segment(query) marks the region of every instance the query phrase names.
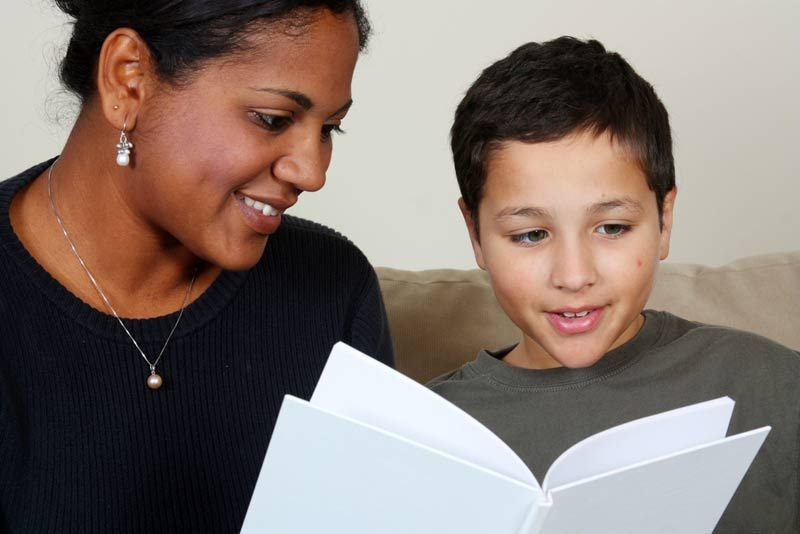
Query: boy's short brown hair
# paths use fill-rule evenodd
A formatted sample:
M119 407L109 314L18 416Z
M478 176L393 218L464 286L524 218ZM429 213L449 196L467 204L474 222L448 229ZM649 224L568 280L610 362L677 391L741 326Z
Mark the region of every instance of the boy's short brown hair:
M507 57L489 66L472 85L457 108L451 132L451 143L456 173L463 201L477 227L478 211L486 178L487 163L493 151L507 141L540 142L554 141L580 130L588 130L598 135L606 131L638 161L646 175L649 188L655 193L660 217L665 194L676 186L671 135L667 111L651 86L617 53L609 52L596 40L583 41L566 36L544 43L528 43L518 48Z

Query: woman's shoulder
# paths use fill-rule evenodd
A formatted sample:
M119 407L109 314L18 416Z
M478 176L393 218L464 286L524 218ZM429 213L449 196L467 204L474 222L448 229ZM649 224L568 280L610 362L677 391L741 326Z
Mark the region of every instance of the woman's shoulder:
M284 215L282 223L275 235L270 239L267 250L274 246L278 248L291 248L293 253L298 254L309 253L320 259L331 256L358 262L367 262L366 257L354 243L341 233L320 223L294 216Z
M0 210L6 215L11 202L16 193L42 173L52 163L53 159L37 164L25 170L14 176L10 177L0 178Z
M269 268L283 267L295 272L302 271L308 276L316 276L324 278L337 277L343 282L350 277L361 280L374 277L374 271L367 258L357 246L340 232L319 223L293 216L284 216L278 231L269 238L263 260Z
M38 163L25 170L24 170L13 176L8 177L0 177L0 187L4 191L9 189L14 190L19 189L34 179L50 166L55 159L55 157L42 162Z
M2 245L2 252L7 254L13 251L20 252L23 250L12 227L10 214L11 206L14 197L44 171L52 163L52 159L33 166L26 170L12 177L0 179L0 245Z
M342 241L352 246L352 242L349 239L339 232L322 224L306 219L295 216L284 215L279 232L283 231L285 232L318 236L323 239L331 239L337 241Z

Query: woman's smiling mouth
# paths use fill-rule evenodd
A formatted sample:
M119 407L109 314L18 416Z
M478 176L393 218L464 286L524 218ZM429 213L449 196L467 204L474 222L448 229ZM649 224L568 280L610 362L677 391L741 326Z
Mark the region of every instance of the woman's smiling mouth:
M252 207L256 210L261 211L263 215L268 216L277 216L280 212L278 209L270 205L251 198L245 195L242 195L242 200L248 207Z
M268 202L262 200L258 200L238 192L234 195L240 210L244 216L246 224L256 232L263 235L268 235L274 233L280 224L282 213L292 205L290 203L279 200Z

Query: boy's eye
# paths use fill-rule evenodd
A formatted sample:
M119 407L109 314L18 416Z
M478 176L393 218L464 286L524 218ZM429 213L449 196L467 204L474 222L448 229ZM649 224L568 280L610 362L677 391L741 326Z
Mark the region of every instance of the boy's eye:
M535 229L524 233L511 236L512 241L517 243L528 244L534 244L539 242L547 238L549 234L546 230L542 229Z
M292 121L291 117L253 112L254 117L263 128L273 133L277 133L281 132L291 125Z
M620 236L630 230L630 225L622 224L616 223L618 224L605 224L601 225L597 228L597 232L601 234L606 236L613 237Z
M324 124L321 132L321 136L323 140L327 140L331 138L331 134L334 132L338 134L343 134L345 133L338 124Z

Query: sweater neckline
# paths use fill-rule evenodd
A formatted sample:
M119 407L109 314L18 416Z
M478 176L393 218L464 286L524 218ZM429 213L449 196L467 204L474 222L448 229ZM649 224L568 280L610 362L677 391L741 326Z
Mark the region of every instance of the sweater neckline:
M55 157L27 170L16 176L0 183L0 244L3 250L19 268L20 272L31 281L52 305L99 337L125 343L131 342L113 315L97 310L72 293L53 277L26 249L12 227L9 214L11 202L17 192L30 183L53 163ZM223 270L201 296L186 307L180 323L172 339L183 337L202 327L227 306L247 278L248 271L231 271ZM180 309L169 314L150 318L123 318L123 322L136 340L142 343L163 342L174 325Z
M500 386L534 389L569 389L581 387L617 374L640 359L641 355L648 349L658 345L662 334L663 320L659 312L644 309L643 314L645 321L638 333L629 341L606 354L591 367L572 369L563 367L548 369L527 369L510 365L501 360L515 347L508 347L497 351L481 350L475 360L467 365L472 372L487 379Z

